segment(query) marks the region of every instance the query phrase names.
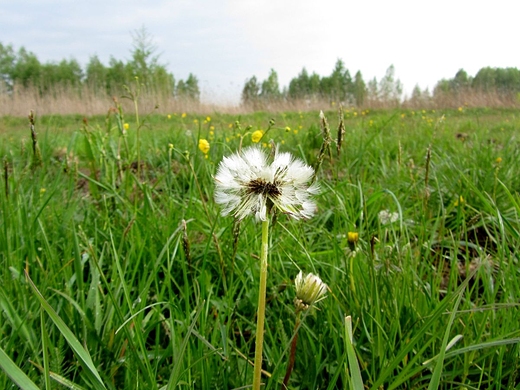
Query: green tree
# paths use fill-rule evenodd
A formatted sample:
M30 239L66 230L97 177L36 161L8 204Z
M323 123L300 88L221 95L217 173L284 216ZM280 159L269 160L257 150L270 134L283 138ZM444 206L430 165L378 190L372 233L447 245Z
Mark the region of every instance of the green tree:
M271 101L280 99L281 97L280 89L278 80L278 76L275 70L271 69L267 79L262 82L261 86L260 95L259 93L260 98L267 101Z
M190 73L188 77L185 81L181 80L177 83L176 92L176 97L180 99L195 102L200 102L200 88L199 90L198 79L194 75Z
M24 87L35 86L39 86L40 84L42 72L42 65L34 53L29 52L23 47L18 50L13 69L12 78L13 84L17 84Z
M386 103L394 104L398 104L400 101L402 93L402 85L399 79L395 79L395 69L392 64L387 70L384 77L381 80L379 84L379 99Z
M289 98L294 99L302 99L307 98L310 94L309 86L310 82L310 78L306 69L304 67L299 75L295 78L291 79L289 85L287 94Z
M93 90L106 92L107 86L107 78L109 70L99 59L97 55L95 55L90 57L89 61L86 66L85 73L85 84Z
M450 87L452 90L459 91L465 90L471 87L471 79L468 75L466 71L462 69L460 69L456 74L453 80L450 81Z
M146 28L142 27L141 29L136 30L132 33L133 43L133 48L131 52L131 59L127 65L127 70L133 77L137 77L140 83L147 89L157 93L160 92L172 95L175 87L175 83L173 75L167 71L166 66L158 62L160 57L157 53L157 46L153 43L153 38ZM198 100L196 90L198 90L198 82L196 78L189 80L188 86L190 98ZM195 76L189 75L193 78Z
M16 59L16 55L12 45L3 46L0 42L0 81L2 85L0 87L0 91L12 91L13 85L13 77Z
M258 102L259 98L260 90L260 86L256 77L257 76L253 76L249 79L247 79L242 90L241 96L241 100L242 104L247 105L254 105Z
M367 88L360 71L357 71L354 77L352 92L356 105L359 107L363 106L367 93Z

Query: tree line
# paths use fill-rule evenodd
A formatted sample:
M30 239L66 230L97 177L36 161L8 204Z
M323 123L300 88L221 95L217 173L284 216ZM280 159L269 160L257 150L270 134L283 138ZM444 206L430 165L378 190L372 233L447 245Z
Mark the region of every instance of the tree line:
M168 71L166 65L160 63L155 46L147 30L143 28L132 33L133 43L130 59L126 61L119 60L113 57L110 58L108 65L103 64L97 55L91 56L84 68L74 59L43 63L39 61L36 55L22 47L16 51L12 45L0 44L0 93L11 93L17 88L35 88L42 96L63 88L80 91L86 87L95 92L101 92L110 95L117 95L124 92L123 87L132 85L137 81L140 87L149 92L187 100L200 101L200 89L197 77L190 73L186 79L176 81L172 73Z
M427 104L439 98L457 96L469 93L491 93L520 100L520 71L516 68L495 68L487 67L480 69L473 78L461 68L453 78L440 80L430 93L429 89L422 90L416 85L410 97L403 97L402 83L395 77L395 69L392 64L380 80L375 78L365 81L360 70L352 76L342 60L338 59L330 75L324 76L308 72L305 68L284 87L280 86L277 72L272 68L267 78L261 81L255 75L245 81L241 95L241 104L255 108L264 108L279 101L309 103L327 101L350 106L396 106L405 103ZM129 60L124 61L111 57L107 65L103 64L96 55L92 56L84 68L74 59L43 63L31 52L22 47L17 51L10 45L0 44L0 93L9 94L20 88L33 88L42 96L65 88L80 93L87 87L91 92L116 96L124 92L123 86L133 85L137 80L141 88L145 88L147 92L170 98L195 102L200 102L199 80L191 72L185 80L176 80L165 64L160 63L156 47L146 29L142 28L132 33L133 43Z
M329 76L322 77L315 73L310 74L304 67L297 77L290 80L288 87L280 88L276 71L272 68L266 80L260 81L254 76L246 80L241 97L242 103L253 106L283 100L302 100L310 102L324 99L351 106L359 106L398 105L403 102L418 103L426 103L448 96L471 93L493 93L506 97L520 98L520 71L516 68L496 68L486 67L479 70L475 77L471 77L462 69L457 72L453 79L443 79L437 82L432 92L427 89L423 90L417 85L409 97L403 97L403 90L402 83L395 76L395 69L393 65L388 68L383 78L379 81L375 78L365 82L360 71L357 71L353 77L342 60L338 59L332 72Z
M241 98L243 104L250 105L261 104L267 101L290 100L317 101L328 100L344 104L361 106L371 101L399 102L402 92L402 84L395 76L395 69L393 65L388 68L384 77L378 82L375 78L366 83L360 71L357 71L353 77L341 59L338 59L330 76L322 77L315 73L310 74L304 67L299 75L290 81L288 87L281 89L278 82L278 76L275 70L271 69L267 79L261 82L254 76L247 80L243 88Z

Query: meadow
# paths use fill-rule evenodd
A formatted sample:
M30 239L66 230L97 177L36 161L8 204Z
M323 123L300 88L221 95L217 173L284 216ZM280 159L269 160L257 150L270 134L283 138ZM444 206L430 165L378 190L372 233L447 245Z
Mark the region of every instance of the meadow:
M317 111L237 114L176 112L145 115L115 107L105 116L64 115L35 116L34 127L38 139L32 138L28 118L0 116L0 157L2 161L0 192L0 304L2 312L0 327L0 388L47 389L246 389L252 382L260 249L260 224L250 217L238 223L230 216L223 217L214 200L214 176L222 157L253 144L253 133L261 128L265 134L257 145L268 151L274 144L316 168L318 214L311 219L295 221L280 213L273 217L270 234L263 372L264 389L281 388L290 355L291 340L295 333L294 280L299 271L316 273L328 286L327 297L303 315L299 328L294 368L287 386L291 389L358 389L345 318L351 316L354 352L363 384L368 389L478 388L515 389L520 385L520 239L520 152L518 134L520 119L519 110L466 108L439 110L363 110L344 107L342 118L336 106L325 107L330 137ZM205 154L199 147L199 139L207 140L211 148Z

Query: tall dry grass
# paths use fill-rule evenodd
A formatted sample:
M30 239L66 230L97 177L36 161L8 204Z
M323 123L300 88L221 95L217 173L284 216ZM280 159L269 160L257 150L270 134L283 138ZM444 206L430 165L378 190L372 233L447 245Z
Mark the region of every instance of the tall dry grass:
M26 116L29 111L33 110L39 115L48 115L57 114L61 115L76 114L88 116L93 115L103 115L113 108L115 98L121 104L124 110L131 111L134 103L129 99L125 99L123 90L115 96L93 89L86 85L79 88L65 87L57 87L43 95L37 88L16 88L11 92L0 93L0 116ZM245 114L257 111L281 112L288 111L305 111L320 110L331 105L333 100L324 98L302 99L280 99L272 101L261 100L247 105L213 104L178 99L152 90L141 90L139 98L140 112L165 114L176 112L187 112L201 114L216 112L232 114ZM437 93L433 96L418 98L406 98L402 101L395 100L387 101L368 95L363 105L358 109L391 109L395 108L418 109L442 109L463 107L520 108L520 95L513 93L500 93L496 91L477 91L470 89L458 92ZM344 102L335 102L335 104L352 105Z

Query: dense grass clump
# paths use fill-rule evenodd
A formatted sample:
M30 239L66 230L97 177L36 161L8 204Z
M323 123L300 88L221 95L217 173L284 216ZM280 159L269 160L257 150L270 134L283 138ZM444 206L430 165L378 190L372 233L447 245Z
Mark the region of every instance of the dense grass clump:
M352 373L346 353L345 316L352 316L353 344L364 385L369 388L513 388L520 383L520 266L518 258L520 239L519 112L503 110L393 111L343 110L345 132L340 150L337 145L338 112L326 112L332 139L325 138L318 112L303 113L194 116L188 113L141 117L116 108L105 117L35 117L37 138L34 150L28 120L0 117L2 171L0 189L0 304L2 315L0 326L0 387L47 388L153 389L158 388L232 389L252 382L261 231L252 219L236 223L232 217L222 217L213 199L215 170L222 157L250 144L255 130L265 130L260 147L271 148L270 140L316 168L321 193L317 198L318 216L306 221L294 221L279 213L271 225L263 370L265 389L281 388L295 326L294 279L300 270L317 274L329 287L328 297L302 316L294 368L288 387L303 389L349 388ZM211 146L198 149L202 138Z

